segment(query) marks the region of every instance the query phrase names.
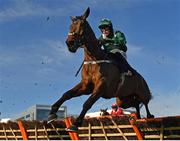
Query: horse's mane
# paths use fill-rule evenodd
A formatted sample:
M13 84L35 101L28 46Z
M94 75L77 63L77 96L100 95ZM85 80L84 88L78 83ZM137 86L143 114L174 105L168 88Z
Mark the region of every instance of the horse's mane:
M97 55L102 59L108 59L108 54L100 47L103 46L99 44L99 40L97 39L95 34L87 20L85 21L86 31L86 39L90 42L88 43L93 45L92 49L96 49L94 51L99 54Z
M91 34L91 38L92 37L97 40L98 40L96 37L96 36L90 25L88 21L86 19L86 23L85 23L89 33Z

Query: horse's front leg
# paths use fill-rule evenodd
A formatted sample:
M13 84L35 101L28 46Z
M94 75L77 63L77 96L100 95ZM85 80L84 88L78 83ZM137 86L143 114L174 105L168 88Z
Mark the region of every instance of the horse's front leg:
M75 86L75 87L64 93L60 99L51 106L51 110L48 117L48 123L49 123L55 120L57 117L56 113L61 105L66 101L74 97L76 97L80 96L84 94L89 94L91 90L90 90L91 88L87 86L82 82L80 82L80 83Z
M104 90L105 86L102 81L96 86L96 87L91 95L86 101L83 105L83 108L79 116L78 117L75 121L73 125L71 125L68 129L67 127L67 131L76 131L78 130L78 126L81 125L84 117L87 112L98 99L102 96L104 92L103 92L105 89Z
M83 109L80 114L78 118L75 120L74 124L67 128L67 131L74 131L74 132L78 131L78 126L82 124L83 119L86 113L92 106L101 96L97 94L92 94L83 105Z

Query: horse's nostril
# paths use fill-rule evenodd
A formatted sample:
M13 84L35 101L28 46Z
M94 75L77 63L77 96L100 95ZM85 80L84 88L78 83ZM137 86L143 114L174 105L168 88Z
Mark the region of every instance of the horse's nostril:
M74 43L74 41L66 41L67 46L69 47L73 45Z

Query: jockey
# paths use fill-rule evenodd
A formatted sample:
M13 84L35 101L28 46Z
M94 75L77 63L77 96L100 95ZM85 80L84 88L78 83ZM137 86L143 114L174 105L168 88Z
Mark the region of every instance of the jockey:
M112 107L111 115L118 116L123 114L123 112L122 108L118 107L119 106L115 103L113 103L111 107Z
M99 38L99 43L104 49L107 53L116 54L117 57L115 58L118 58L117 61L120 61L121 67L119 67L121 71L125 72L126 74L131 75L135 73L135 71L128 63L126 59L127 59L126 52L127 51L126 40L124 33L120 31L114 31L113 26L111 20L107 19L102 19L99 24L98 26L102 33L102 34Z

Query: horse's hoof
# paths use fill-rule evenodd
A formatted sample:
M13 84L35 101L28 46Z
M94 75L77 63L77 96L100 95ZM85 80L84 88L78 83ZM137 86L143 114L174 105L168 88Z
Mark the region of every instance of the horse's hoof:
M57 119L57 115L55 114L50 114L48 117L47 124L48 122L48 124L53 122L53 121Z
M147 118L154 118L154 115L148 115Z
M68 131L66 132L78 132L78 127L74 125L72 125L64 130Z

